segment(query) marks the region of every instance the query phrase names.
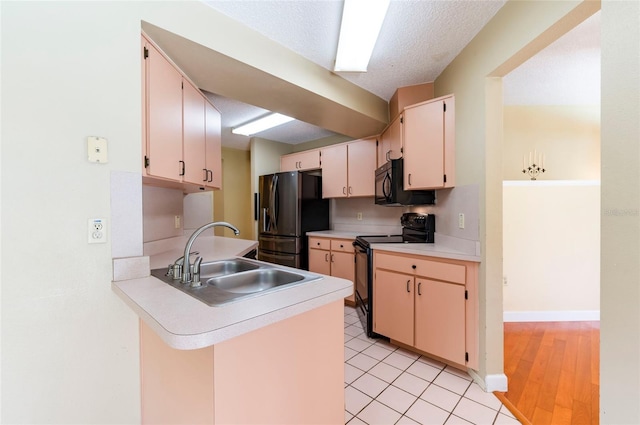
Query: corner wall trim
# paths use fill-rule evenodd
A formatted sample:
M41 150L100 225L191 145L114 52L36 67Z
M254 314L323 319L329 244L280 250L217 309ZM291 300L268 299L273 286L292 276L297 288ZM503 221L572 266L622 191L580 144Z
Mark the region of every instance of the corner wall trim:
M488 375L483 378L476 371L471 369L466 370L473 379L484 391L493 393L494 391L507 392L507 376L504 374L496 374Z
M503 322L535 322L558 321L600 321L600 310L577 310L575 311L504 311L503 316Z

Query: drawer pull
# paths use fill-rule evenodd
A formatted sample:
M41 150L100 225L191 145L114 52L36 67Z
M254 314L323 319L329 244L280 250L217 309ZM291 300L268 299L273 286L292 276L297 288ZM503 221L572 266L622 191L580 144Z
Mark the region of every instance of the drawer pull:
M421 291L420 290L421 286L421 282L418 282L418 295L421 295Z
M415 265L416 264L412 265L412 269L414 269L414 270L418 267Z

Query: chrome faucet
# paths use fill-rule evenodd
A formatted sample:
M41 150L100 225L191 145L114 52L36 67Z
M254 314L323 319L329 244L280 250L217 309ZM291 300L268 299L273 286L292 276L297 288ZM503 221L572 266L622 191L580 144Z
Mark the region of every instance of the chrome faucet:
M221 226L227 227L234 231L234 235L239 235L240 231L234 226L226 222L212 222L207 224L206 224L195 230L186 243L183 258L182 256L183 262L181 277L181 283L185 284L188 283L195 287L200 286L199 278L200 272L200 265L203 259L199 256L197 257L194 266L193 273L190 268L190 256L191 248L195 240L201 233L210 228ZM181 260L177 259L176 265Z

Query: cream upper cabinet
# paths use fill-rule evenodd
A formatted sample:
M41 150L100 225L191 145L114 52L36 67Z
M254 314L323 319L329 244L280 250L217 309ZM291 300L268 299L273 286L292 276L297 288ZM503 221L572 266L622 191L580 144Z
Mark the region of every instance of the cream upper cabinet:
M369 138L327 147L321 149L323 184L323 198L359 197L374 196L375 186L376 150L376 138Z
M388 161L392 159L397 159L403 157L403 114L401 113L391 122L379 137L378 139L377 168L383 165Z
M205 121L206 125L205 140L205 158L207 179L205 185L210 188L219 189L222 187L221 135L221 114L210 102L205 102Z
M143 138L142 142L144 182L162 186L182 188L186 192L217 188L221 188L221 126L220 113L209 102L196 86L172 63L163 54L154 44L143 36L142 40L143 72Z
M281 160L280 171L300 171L318 169L320 168L320 153L319 149L311 149L313 150L304 151L281 156Z
M455 187L455 100L453 95L450 95L407 107L404 110L403 136L404 186L405 190L433 189Z
M181 162L182 158L182 76L164 56L150 43L143 39L143 54L145 66L143 89L145 95L143 101L146 119L145 128L146 140L143 140L144 154L144 175L180 181L182 170Z
M200 185L205 185L208 179L208 175L206 167L205 147L206 133L205 110L205 101L198 89L193 86L187 81L183 81L183 152L182 171L183 181L189 183Z

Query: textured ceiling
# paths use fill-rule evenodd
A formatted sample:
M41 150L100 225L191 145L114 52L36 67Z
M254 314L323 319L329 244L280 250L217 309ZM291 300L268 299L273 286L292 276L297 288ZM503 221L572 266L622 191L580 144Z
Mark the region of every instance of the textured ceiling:
M344 78L386 100L390 98L398 87L433 81L504 4L506 0L465 0L453 1L431 0L392 0L366 73L338 73ZM579 104L599 102L599 14L595 15L504 78L505 104ZM325 68L332 69L337 46L342 8L342 0L207 0L206 4ZM233 135L230 129L267 113L264 109L210 94L211 98L223 114L223 145L240 149L248 149L249 137ZM256 135L264 138L294 144L330 136L334 133L300 121L295 121Z

